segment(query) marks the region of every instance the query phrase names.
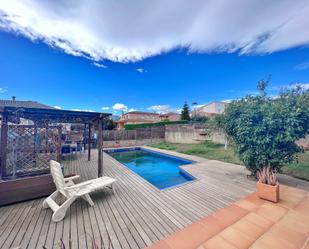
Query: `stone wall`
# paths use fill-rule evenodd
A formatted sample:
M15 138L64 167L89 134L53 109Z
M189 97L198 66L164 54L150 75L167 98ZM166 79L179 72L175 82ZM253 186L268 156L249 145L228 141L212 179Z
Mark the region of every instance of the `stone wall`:
M305 138L301 139L297 142L298 145L303 147L305 150L309 150L309 136L308 134Z
M215 143L225 144L225 137L224 133L217 130L207 128L203 125L169 125L171 126L166 126L165 135L165 140L166 142L175 143L195 144L200 143L204 141L211 141Z

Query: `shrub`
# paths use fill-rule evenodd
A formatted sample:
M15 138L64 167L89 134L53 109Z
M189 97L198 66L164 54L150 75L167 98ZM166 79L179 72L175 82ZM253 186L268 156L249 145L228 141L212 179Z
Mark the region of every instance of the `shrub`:
M283 89L279 96L275 98L267 97L266 92L267 81L260 81L258 87L261 92L259 96L247 96L242 99L234 101L226 108L225 113L218 118L217 122L224 130L235 145L235 149L240 159L255 177L258 170L265 166L269 166L273 170L279 171L284 164L294 161L296 153L302 151L295 142L306 135L309 130L309 90L302 89L299 87L295 88Z
M127 124L124 126L125 130L133 130L141 128L146 128L157 127L166 125L181 124L185 124L189 121L183 120L179 120L181 121L165 121L154 123L149 123L131 124Z

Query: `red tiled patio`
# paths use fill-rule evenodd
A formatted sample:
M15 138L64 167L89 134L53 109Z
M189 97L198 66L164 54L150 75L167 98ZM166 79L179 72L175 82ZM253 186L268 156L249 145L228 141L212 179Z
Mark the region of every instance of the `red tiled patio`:
M200 220L152 245L147 249L240 249L250 248L255 249L281 249L285 248L290 249L309 249L309 193L299 189L285 186L281 186L279 203L274 203L262 200L254 193L224 208L209 216Z

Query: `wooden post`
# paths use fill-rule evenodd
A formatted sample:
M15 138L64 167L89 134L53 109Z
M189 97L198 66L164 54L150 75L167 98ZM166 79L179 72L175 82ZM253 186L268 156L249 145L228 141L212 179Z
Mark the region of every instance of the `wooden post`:
M33 135L34 143L34 149L33 147L34 158L33 162L34 164L34 168L36 168L37 164L38 153L40 153L37 150L37 124L38 123L34 122L34 137ZM15 174L15 173L16 172L12 173ZM15 171L14 169L13 171Z
M100 117L98 123L98 177L101 177L103 174L103 168L102 151L102 126L103 124L102 119L104 118Z
M89 122L88 127L88 161L92 160L91 159L91 125Z
M86 144L87 130L87 125L85 122L84 127L83 136L84 140L83 138L84 153L86 152Z
M7 152L7 141L8 123L7 124L8 119L7 116L4 114L2 114L1 133L1 145L0 147L1 151L0 155L1 159L0 166L0 179L2 179L2 177L6 175L6 170Z
M57 154L57 161L60 162L61 162L62 156L61 140L62 132L62 126L60 126L62 125L58 126L58 139Z

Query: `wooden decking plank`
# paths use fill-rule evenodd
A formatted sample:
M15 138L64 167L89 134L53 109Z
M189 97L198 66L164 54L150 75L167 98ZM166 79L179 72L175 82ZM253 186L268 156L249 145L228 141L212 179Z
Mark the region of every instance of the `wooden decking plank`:
M47 233L48 233L51 222L52 215L52 211L50 209L46 209L46 214L40 232L37 242L37 248L42 248L46 243ZM48 247L47 249L49 249Z
M38 205L40 210L40 211L37 216L37 217L36 221L34 218L33 220L29 226L28 231L29 229L29 233L27 233L21 242L20 247L23 248L36 248L38 241L39 236L44 223L44 220L46 216L47 210L42 208L42 202ZM31 230L31 234L30 232Z
M68 218L64 219L63 224L63 228L62 239L65 246L65 248L71 248L69 247L70 245L70 230L71 214L71 210L72 206L71 206L68 211L67 216L67 217Z
M122 216L118 210L114 205L111 200L113 198L107 198L107 203L110 209L113 213L116 220L120 229L121 229L125 237L128 244L129 244L130 248L138 248L137 244L132 234L133 227L130 222L125 223Z
M212 161L185 166L187 171L200 180L162 191L157 189L139 176L104 153L103 160L103 173L118 180L115 184L115 194L107 189L91 194L94 202L93 208L83 200L79 200L73 203L64 220L59 223L51 222L52 210L42 208L42 199L35 201L30 209L31 201L4 207L0 207L0 246L17 246L20 242L21 248L40 248L44 245L49 249L58 247L57 243L62 238L67 249L71 243L72 248L84 249L92 243L90 237L95 238L96 243L100 246L102 240L104 248L108 248L110 243L113 249L128 249L143 248L162 238L236 200L254 190L254 182L246 181L244 168ZM87 154L82 154L70 161L63 162L65 173L76 173L81 175L81 181L97 177L97 151L93 150L91 162L87 162ZM23 215L24 211L28 212L27 218ZM21 216L22 224L17 223Z
M55 245L60 245L61 243L61 242L63 235L64 220L61 221L56 223L55 233L54 237L54 247L56 247Z
M24 223L27 227L29 223L29 219L27 219L31 214L36 207L34 206L35 202L32 202L23 212L21 216L19 217L18 221L15 225L14 227L9 234L9 235L5 240L5 242L2 247L5 248L10 248L13 242L16 237L23 237L25 232L25 230L21 228L24 226Z
M5 248L4 245L7 239L10 235L12 232L12 234L16 234L17 231L18 233L20 222L19 224L20 218L22 221L24 217L25 219L25 215L24 214L28 212L30 209L33 202L33 201L26 203L29 205L24 204L12 218L11 222L8 223L8 227L7 225L0 237L0 248ZM16 228L16 231L14 231L14 228Z
M107 228L103 218L101 214L101 212L99 208L99 205L94 205L93 209L100 233L100 234L104 248L109 248L112 243L111 239L107 230Z
M130 201L134 196L134 204L138 203L140 205L136 205L136 209L140 209L139 212L144 212L146 223L150 225L151 226L151 230L155 233L158 238L162 237L162 232L166 231L164 227L159 223L159 220L161 220L161 218L157 216L157 214L149 207L152 206L148 203L146 198L141 198L142 194L141 192L139 196L138 196L134 190L131 185L130 187L122 188L121 191L118 191L119 195L126 195L127 197L127 201ZM120 178L113 174L109 173L108 175L110 175L114 177L119 181L123 181L124 180Z
M117 209L117 210L121 216L124 222L125 223L121 225L124 226L126 226L128 229L130 233L138 245L137 249L138 248L142 248L146 246L146 244L141 236L138 232L138 230L136 227L137 223L133 218L133 223L132 221L120 204L118 198L111 198L112 206L114 207L111 207ZM145 233L142 234L145 235Z
M1 208L0 224L0 232L1 230L1 229L3 225L10 216L11 212L13 212L14 208L13 205L9 205L11 206L5 206ZM1 231L0 233L1 235Z
M14 221L12 218L12 217L16 217L16 215L18 215L20 211L26 204L27 203L21 203L16 205L16 208L13 208L9 214L9 216L7 216L0 228L0 247L1 245L1 238L4 233L7 229Z
M125 208L130 218L134 220L135 225L137 228L143 239L146 243L150 241L157 241L159 237L158 238L149 225L150 222L146 222L150 220L144 218L144 216L139 212L138 212L135 205L137 203L132 203L128 198L127 200L125 196L122 196L122 198L118 198L120 205Z
M70 217L70 241L68 242L66 241L65 243L71 243L72 248L78 248L78 238L77 221L77 216L79 215L77 212L77 202L75 202L71 205L69 217Z
M53 219L50 219L49 222L49 224L45 239L44 246L48 249L54 248L54 244L56 248L57 245L58 247L58 241L54 241L56 229L56 223L51 220ZM44 236L44 234L41 235Z
M100 214L105 225L107 234L108 234L108 238L110 241L114 249L115 248L122 248L121 246L121 242L119 241L117 236L109 219L107 213L105 209L104 202L104 200L100 200L96 202L99 208Z
M86 231L85 231L82 207L82 204L83 200L82 199L78 199L76 202L76 207L77 207L76 211L77 215L77 224L78 238L77 236L78 242L78 248L80 249L87 248L87 242L86 244L87 235Z
M116 235L118 239L120 244L121 244L121 248L125 249L129 249L130 247L128 242L122 230L121 230L117 221L117 219L114 215L114 214L110 208L107 202L107 200L106 200L102 202L105 208L107 215L108 218L114 231L115 231L115 235Z
M10 246L10 247L14 248L18 246L21 246L21 241L25 240L23 239L30 236L31 236L32 231L31 224L37 220L38 216L36 215L37 213L40 209L40 205L38 205L40 202L40 200L36 200L33 204L29 212L20 229L16 235L13 235L12 242Z

